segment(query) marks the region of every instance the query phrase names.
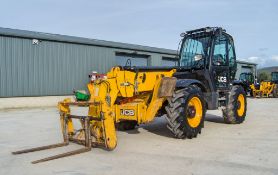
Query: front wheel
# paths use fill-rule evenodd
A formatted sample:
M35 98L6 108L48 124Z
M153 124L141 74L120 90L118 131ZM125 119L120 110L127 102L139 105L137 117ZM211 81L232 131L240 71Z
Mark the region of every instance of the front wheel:
M206 112L205 108L203 95L201 91L198 87L193 86L189 86L189 87L175 91L172 98L168 99L168 104L165 108L167 112L166 116L167 122L167 127L173 134L177 138L190 138L197 137L198 134L201 133L201 130L204 125L205 112Z
M238 124L242 123L245 119L247 107L247 103L246 96L245 92L242 86L236 85L234 86L233 86L231 91L229 97L227 105L223 111L223 113L224 121L229 124Z

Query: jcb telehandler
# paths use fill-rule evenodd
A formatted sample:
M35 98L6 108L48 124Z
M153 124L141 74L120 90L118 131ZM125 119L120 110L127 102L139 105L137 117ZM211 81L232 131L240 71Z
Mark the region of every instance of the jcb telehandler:
M249 72L243 72L242 74L241 72L239 79L241 82L245 91L245 92L247 96L250 92L250 96L253 96L253 91L251 89L250 85L255 84L254 75L253 73Z
M164 115L167 121L167 127L172 132L174 137L181 139L186 138L190 139L196 137L204 126L204 121L206 110L213 110L221 108L223 112L224 122L232 124L237 124L242 123L245 119L247 105L246 96L243 88L239 82L233 83L236 71L236 58L233 39L224 29L217 27L207 27L182 33L182 41L181 48L179 52L179 66L175 67L146 67L120 66L114 67L106 74L92 74L88 88L90 96L77 92L77 100L73 101L66 99L58 104L60 115L61 126L64 139L62 143L13 152L13 154L19 154L63 146L69 145L69 141L76 142L85 145L85 148L49 157L32 162L36 163L59 158L91 150L92 146L103 146L109 150L113 150L117 144L116 126L120 129L134 129L136 125L152 122L155 116ZM88 114L81 116L71 114L70 106L85 106L89 108ZM74 129L72 119L78 119L81 123L81 129Z
M271 82L272 82L274 86L273 91L272 93L274 98L277 98L278 96L278 71L274 72L271 72Z
M257 84L251 84L250 86L253 97L258 97L256 96L263 97L270 97L271 93L272 95L272 97L277 98L278 96L278 72L271 72L271 81L263 81L256 85Z

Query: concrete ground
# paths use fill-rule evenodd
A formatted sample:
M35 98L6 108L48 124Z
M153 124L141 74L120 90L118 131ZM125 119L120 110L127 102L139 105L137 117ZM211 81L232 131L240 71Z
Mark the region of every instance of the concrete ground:
M66 175L104 174L111 175L116 174L120 175L127 174L157 174L161 175L166 174L239 174L278 174L278 99L268 98L270 99L248 99L248 109L246 121L242 124L238 125L230 125L224 124L220 111L208 111L205 123L205 127L200 135L195 139L180 140L172 138L171 133L167 130L164 118L158 118L152 123L147 125L141 126L136 130L128 132L118 132L118 147L113 151L106 151L97 147L90 152L34 165L29 162L31 161L56 154L80 148L81 146L73 144L67 147L20 155L11 155L11 151L36 146L60 142L62 139L59 126L58 112L55 108L16 110L8 110L0 112L0 174L7 175L12 174L35 175L48 174Z

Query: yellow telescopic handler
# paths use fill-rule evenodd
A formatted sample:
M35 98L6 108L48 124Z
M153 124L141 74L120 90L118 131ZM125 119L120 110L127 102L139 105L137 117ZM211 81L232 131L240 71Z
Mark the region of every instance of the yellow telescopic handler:
M240 81L234 81L236 70L236 57L234 47L233 39L224 29L217 27L208 27L185 32L182 35L182 42L179 57L179 66L169 67L138 67L129 65L112 67L110 71L105 74L97 74L95 71L90 77L90 81L88 87L89 94L78 91L75 92L76 100L66 99L58 103L58 107L60 114L60 119L63 137L63 142L56 144L34 148L13 152L13 154L19 154L66 146L71 142L73 142L84 145L86 147L76 150L60 154L31 162L37 163L60 158L89 151L93 147L103 147L109 150L113 150L117 145L117 138L116 129L121 130L127 130L134 129L137 125L149 123L159 116L164 116L167 121L167 128L172 132L174 137L181 139L187 138L191 139L197 137L204 125L205 114L207 110L214 110L220 108L223 112L224 122L232 124L237 124L242 123L245 119L247 107L246 95L244 90ZM88 113L81 116L72 114L70 106L88 107ZM73 124L74 119L80 120L81 128L75 128Z

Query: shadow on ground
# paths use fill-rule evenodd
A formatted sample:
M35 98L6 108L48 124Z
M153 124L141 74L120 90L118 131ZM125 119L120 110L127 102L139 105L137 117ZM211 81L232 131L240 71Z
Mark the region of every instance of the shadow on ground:
M147 131L155 134L158 135L165 137L173 138L173 136L172 134L167 127L167 123L164 117L161 117L157 118L152 122L148 124L144 124L137 127L133 130L125 131L123 131L129 134L136 134L140 133L139 128L142 128ZM225 124L222 116L219 116L211 114L206 114L205 122L209 122L216 123Z
M120 132L125 132L129 134L138 134L140 133L139 128L143 128L143 129L148 131L149 132L154 133L154 134L166 137L172 137L172 136L171 132L167 129L166 125L167 125L165 118L161 117L160 117L158 118L157 118L152 122L148 124L143 124L139 126L132 130L122 131Z
M142 128L148 131L149 132L165 137L173 138L173 136L169 129L167 127L167 123L165 118L163 117L159 117L161 118L156 118L152 123L140 126Z
M209 122L218 123L225 124L223 117L221 116L210 114L206 114L206 116L205 121Z

